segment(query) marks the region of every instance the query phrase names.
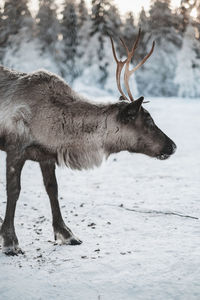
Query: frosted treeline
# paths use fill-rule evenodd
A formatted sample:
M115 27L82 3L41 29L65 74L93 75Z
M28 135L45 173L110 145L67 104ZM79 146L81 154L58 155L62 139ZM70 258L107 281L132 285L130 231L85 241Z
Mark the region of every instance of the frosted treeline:
M177 10L172 10L170 0L153 0L149 11L145 13L144 8L134 20L134 1L130 1L130 11L126 16L122 16L115 5L115 1L107 0L92 0L90 9L83 0L64 0L62 4L52 0L39 0L39 8L36 13L30 12L30 4L28 0L6 0L1 3L0 22L0 62L4 65L25 72L29 72L43 67L60 75L72 86L82 88L89 86L99 88L105 91L117 94L115 75L116 66L113 57L110 43L109 34L113 37L119 58L123 59L126 54L118 38L123 38L130 48L138 33L138 27L142 28L141 40L133 60L132 66L139 62L151 48L152 41L155 40L156 46L153 54L144 66L137 71L132 79L131 85L135 95L160 96L200 97L200 1L183 0ZM195 11L196 17L192 17Z

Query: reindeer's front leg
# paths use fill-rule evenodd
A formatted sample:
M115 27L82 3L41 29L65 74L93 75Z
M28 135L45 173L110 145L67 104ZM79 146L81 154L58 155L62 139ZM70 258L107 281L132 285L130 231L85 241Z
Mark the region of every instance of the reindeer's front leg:
M46 161L48 162L41 162L40 165L43 177L44 184L48 195L50 199L51 208L52 212L52 220L55 238L55 240L59 240L64 244L74 245L78 245L82 243L78 238L74 236L72 232L65 224L62 218L58 200L58 191L57 182L55 174L55 163L50 161Z
M7 189L7 204L5 218L1 227L0 232L0 236L2 240L2 249L5 254L10 255L16 255L19 253L23 253L18 246L18 240L15 232L14 225L14 217L15 213L16 205L20 192L21 187L20 182L21 171L23 167L25 160L16 153L8 152L7 157L6 163L7 163L6 169Z

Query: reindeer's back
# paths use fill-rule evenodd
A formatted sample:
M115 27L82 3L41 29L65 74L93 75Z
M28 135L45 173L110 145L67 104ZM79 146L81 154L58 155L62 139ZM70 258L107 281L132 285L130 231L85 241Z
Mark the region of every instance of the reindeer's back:
M4 133L12 133L15 135L26 137L31 140L31 130L32 124L37 117L42 111L42 120L47 119L50 111L60 111L60 107L73 103L77 101L78 97L76 93L58 76L49 72L42 70L37 71L29 74L12 71L3 67L0 67L0 136ZM49 120L50 124L51 120Z

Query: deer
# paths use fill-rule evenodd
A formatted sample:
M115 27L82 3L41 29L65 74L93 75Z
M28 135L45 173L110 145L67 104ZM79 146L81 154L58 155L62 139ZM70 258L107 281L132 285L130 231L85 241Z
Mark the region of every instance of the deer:
M52 216L52 223L55 240L67 245L79 245L83 242L66 226L61 213L58 198L58 187L55 172L56 166L65 166L72 169L81 170L100 166L104 158L108 158L111 154L126 151L133 153L141 153L162 160L169 158L176 151L176 145L170 138L157 127L148 111L143 106L144 100L143 96L135 100L130 90L129 81L131 75L144 64L154 51L155 42L153 42L150 52L130 71L130 64L139 42L140 30L131 50L126 46L125 42L121 39L122 44L126 50L127 56L125 60L118 60L113 40L110 36L113 55L117 65L116 72L116 81L121 100L114 103L104 104L93 102L79 95L59 76L44 70L39 70L32 73L22 73L0 66L0 150L6 151L6 181L7 201L5 215L0 228L0 234L3 253L13 256L24 253L20 247L17 236L15 232L14 219L17 201L19 197L21 188L21 172L26 161L30 160L39 163L45 188L50 201ZM121 72L124 67L124 82L127 95L121 88Z

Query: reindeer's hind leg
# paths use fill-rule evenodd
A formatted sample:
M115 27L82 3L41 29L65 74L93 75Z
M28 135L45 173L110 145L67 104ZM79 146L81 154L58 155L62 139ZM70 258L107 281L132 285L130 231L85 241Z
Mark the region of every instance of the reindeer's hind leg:
M10 255L16 255L23 252L21 250L18 246L18 240L15 232L14 225L14 217L15 213L16 205L20 192L21 187L20 182L21 171L24 165L25 159L15 152L8 152L7 155L6 177L7 181L7 204L5 218L1 227L0 232L0 236L2 240L2 249L5 254Z
M65 224L62 218L58 200L58 191L57 182L55 174L55 163L50 161L46 161L48 162L40 162L41 172L42 170L43 179L46 190L49 197L51 206L52 214L52 220L55 238L55 240L60 240L63 244L76 245L83 243L78 239L78 238L74 236L72 232Z

